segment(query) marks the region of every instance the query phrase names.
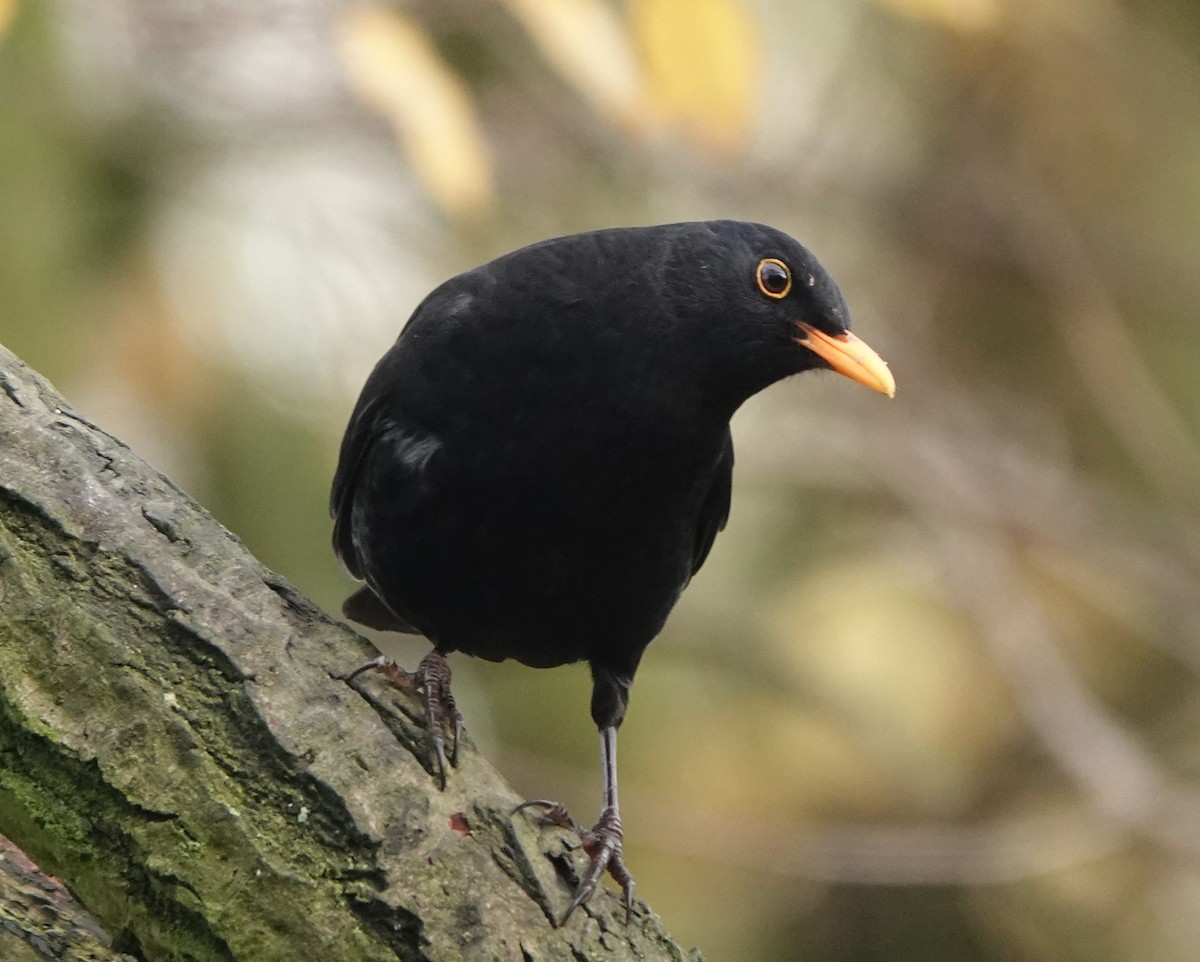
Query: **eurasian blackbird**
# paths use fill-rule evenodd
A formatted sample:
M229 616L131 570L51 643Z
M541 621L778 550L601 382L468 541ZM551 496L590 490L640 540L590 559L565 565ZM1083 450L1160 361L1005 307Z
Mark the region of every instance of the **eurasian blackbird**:
M334 549L350 573L366 583L344 606L345 615L370 627L425 635L434 645L418 670L438 771L445 784L445 723L453 724L455 750L461 729L444 655L454 651L542 668L587 661L594 681L590 712L601 733L605 801L597 826L585 832L555 803L534 800L553 820L579 831L592 861L563 919L591 895L606 868L623 889L628 914L634 885L624 865L616 780L616 737L639 661L727 521L734 459L729 418L748 397L788 375L811 369L832 369L891 397L894 380L879 356L849 332L849 314L838 287L809 251L778 229L733 220L593 231L536 243L453 278L429 293L367 380L343 440L331 499ZM412 678L382 657L368 665L399 679Z

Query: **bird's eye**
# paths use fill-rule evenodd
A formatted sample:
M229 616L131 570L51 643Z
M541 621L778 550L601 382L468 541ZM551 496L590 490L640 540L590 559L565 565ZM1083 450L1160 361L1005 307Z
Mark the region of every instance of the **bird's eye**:
M759 288L763 294L774 299L781 299L789 293L792 285L791 272L785 263L775 258L766 258L759 262L756 273L756 280Z

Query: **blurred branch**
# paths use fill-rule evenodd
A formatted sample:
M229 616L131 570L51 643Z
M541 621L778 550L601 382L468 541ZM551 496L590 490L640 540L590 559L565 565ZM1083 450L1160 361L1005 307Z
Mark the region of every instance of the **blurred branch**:
M957 476L952 489L926 459L891 458L884 482L905 499L932 537L932 554L941 562L945 583L996 657L1026 719L1061 767L1082 785L1103 812L1171 845L1195 850L1200 842L1200 795L1181 789L1107 710L1089 692L1059 648L1056 633L1037 596L1021 575L1014 531L1031 541L1065 541L1083 557L1112 552L1118 562L1124 545L1110 543L1102 505L1087 498L1081 480L1062 477L1049 484L1045 475L1013 475L1020 462L1007 457L998 471L996 454L974 462L952 443L941 446L942 470L953 467ZM964 491L988 506L991 518L962 509ZM1147 569L1171 570L1168 563Z
M943 382L939 410L888 410L870 421L834 410L823 411L820 431L784 412L785 425L774 419L757 427L772 443L751 443L744 463L753 458L809 488L884 490L901 501L909 514L926 526L945 522L974 529L1003 531L1026 547L1063 552L1121 583L1132 582L1147 607L1159 609L1163 623L1185 625L1200 622L1200 595L1194 588L1200 577L1191 547L1200 543L1200 530L1183 516L1168 519L1156 504L1131 501L1127 495L1101 487L1064 460L1047 455L1043 446L1011 436L1014 420L1008 413L989 418L981 393L960 391ZM1200 653L1188 634L1177 638L1166 631L1147 634L1146 639L1200 677ZM1002 411L1014 402L1002 397L993 406ZM1112 607L1113 598L1094 598L1097 604Z
M1194 506L1200 486L1200 443L1160 389L1140 355L1103 271L1096 266L1087 244L1065 208L1032 164L1017 157L1006 175L997 175L997 180L1010 188L1004 207L1011 219L1010 236L1030 275L1039 279L1057 307L1058 317L1065 339L1066 357L1077 367L1083 386L1144 474L1164 495L1181 504Z
M1000 534L941 524L934 537L948 584L1007 675L1022 714L1060 766L1087 791L1089 800L1106 814L1167 845L1195 853L1200 851L1200 794L1185 789L1170 777L1119 721L1091 695L1057 645L1055 633L1034 593L1023 583L1012 559L1015 552Z
M963 433L941 430L931 416L920 424L883 418L867 433L860 424L839 426L836 414L822 420L821 433L767 427L775 442L772 454L794 479L799 474L807 485L846 488L848 479L882 486L902 500L926 537L954 603L972 622L1007 678L1022 716L1054 760L1082 789L1096 814L1076 817L1097 827L1083 836L1079 851L1100 853L1118 844L1114 825L1189 855L1200 851L1200 794L1176 779L1087 688L1060 647L1058 634L1020 563L1030 545L1058 545L1125 578L1135 577L1150 596L1157 594L1195 623L1200 613L1191 566L1167 550L1149 544L1147 534L1070 469L1036 459L1029 450L1006 441L997 431ZM970 421L975 402L963 395L945 402L953 418ZM855 437L853 448L842 444L845 437ZM1194 652L1184 663L1197 668ZM778 443L791 434L794 446Z

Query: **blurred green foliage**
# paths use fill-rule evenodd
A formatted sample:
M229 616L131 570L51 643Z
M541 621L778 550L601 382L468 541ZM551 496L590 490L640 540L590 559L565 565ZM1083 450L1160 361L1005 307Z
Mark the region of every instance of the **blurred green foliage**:
M621 747L628 858L643 894L679 937L718 959L1186 961L1200 943L1200 525L1200 269L1200 9L1186 2L1038 4L1030 0L704 0L447 1L372 8L364 18L334 0L276 0L251 6L118 0L77 4L25 1L0 37L0 340L50 377L76 404L181 483L270 564L332 611L349 588L329 553L325 502L339 435L359 385L422 294L444 277L527 241L595 226L728 216L769 221L811 245L843 285L860 333L891 362L900 390L892 403L824 377L797 378L753 400L735 421L739 460L731 525L642 667ZM454 672L469 728L523 792L560 798L585 821L599 794L585 670L538 671L457 660ZM411 662L422 645L378 639Z

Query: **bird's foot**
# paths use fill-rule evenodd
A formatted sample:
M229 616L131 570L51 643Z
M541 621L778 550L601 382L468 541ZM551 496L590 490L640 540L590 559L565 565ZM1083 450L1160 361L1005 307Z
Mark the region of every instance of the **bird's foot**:
M619 812L616 807L605 807L593 829L583 829L560 803L541 799L526 801L514 809L514 813L527 808L539 807L547 819L579 835L584 849L591 861L559 923L563 925L577 908L589 900L606 870L622 889L627 924L631 921L635 883L624 863L622 855L623 832Z
M431 650L422 660L415 672L409 672L397 665L391 658L382 655L361 666L346 677L347 683L368 670L377 671L398 687L405 690L422 692L427 726L441 788L445 790L447 779L446 730L449 726L452 733L452 744L449 761L452 766L457 766L458 749L463 730L463 718L457 707L451 691L451 673L449 665L444 656L436 650Z

